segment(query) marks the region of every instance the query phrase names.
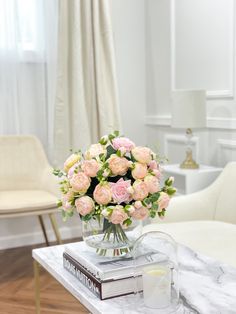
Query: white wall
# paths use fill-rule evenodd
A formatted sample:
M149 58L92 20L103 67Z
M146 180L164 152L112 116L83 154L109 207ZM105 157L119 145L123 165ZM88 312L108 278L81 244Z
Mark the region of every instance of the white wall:
M148 101L146 118L148 143L153 145L154 139L159 142L161 152L168 155L171 163L180 162L184 157L184 142L183 131L170 128L171 117L170 102L170 94L172 89L193 89L202 88L207 90L208 97L207 102L207 128L196 132L194 151L197 158L200 163L223 166L229 161L236 160L236 113L235 90L235 75L236 70L234 61L236 36L235 29L235 5L233 0L147 0L147 96Z
M119 96L121 110L121 114L123 126L123 131L125 135L141 145L146 143L145 125L146 101L146 65L145 60L146 56L145 9L145 0L113 0L111 1L116 56L117 64L117 69Z
M146 144L145 123L146 101L146 74L145 55L146 51L145 46L145 0L111 0L112 10L112 17L114 32L114 36L117 65L118 86L124 134L140 144ZM6 219L0 221L0 249L25 245L43 242L43 236L38 222L37 217L26 217L28 218ZM60 227L62 238L69 238L76 237L81 235L81 224L77 215L63 224L60 213L56 216ZM46 216L46 224L50 239L55 239L49 221Z

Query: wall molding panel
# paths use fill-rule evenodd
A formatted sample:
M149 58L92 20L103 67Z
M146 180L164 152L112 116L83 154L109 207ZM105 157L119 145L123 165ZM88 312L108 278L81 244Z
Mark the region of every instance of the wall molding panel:
M219 139L218 138L217 143L221 149L223 149L236 150L236 140L229 140L223 139Z
M230 71L228 79L229 83L228 89L216 90L207 90L207 99L234 99L235 90L234 92L235 84L235 39L236 31L235 10L236 8L235 1L231 1L230 6L230 15L229 19L230 23L229 35L230 37L229 50L230 50L228 63L228 67ZM171 61L171 86L172 90L176 90L176 41L177 41L175 28L176 24L176 18L175 13L177 2L175 0L171 0L170 5L170 39L171 53L170 57Z
M215 117L207 117L207 128L212 129L221 129L232 130L236 130L236 118ZM145 117L145 124L149 126L163 126L170 127L171 125L171 115L149 115Z

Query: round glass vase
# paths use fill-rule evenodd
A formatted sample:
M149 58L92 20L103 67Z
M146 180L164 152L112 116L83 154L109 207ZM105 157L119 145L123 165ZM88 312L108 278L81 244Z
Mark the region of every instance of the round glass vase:
M142 225L140 222L134 221L129 227L125 228L119 224L113 224L103 217L93 218L88 221L82 221L82 233L83 239L87 245L95 249L97 254L101 256L112 257L117 257L125 255L131 251L134 243L137 238L141 235L142 231Z

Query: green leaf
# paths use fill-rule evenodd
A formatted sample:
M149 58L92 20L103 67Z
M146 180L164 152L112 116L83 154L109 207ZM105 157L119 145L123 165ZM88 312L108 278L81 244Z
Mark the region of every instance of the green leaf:
M173 195L176 193L176 189L172 187L167 188L167 191L166 191L168 195L172 196Z
M114 132L115 137L118 137L119 136L119 132L120 131L116 130Z
M57 205L57 207L61 207L62 205L62 201L60 200L58 200Z
M132 224L132 220L129 218L128 218L123 222L123 226L124 225L128 226Z
M108 159L112 154L116 154L116 151L110 144L107 148L107 154L106 158Z
M81 216L81 220L84 221L89 221L92 217L92 215L90 214L88 214L84 216Z

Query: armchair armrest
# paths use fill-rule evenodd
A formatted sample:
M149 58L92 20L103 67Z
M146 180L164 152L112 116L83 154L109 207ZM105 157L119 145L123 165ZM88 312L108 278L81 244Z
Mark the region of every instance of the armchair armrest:
M163 222L175 222L179 221L202 220L210 220L214 219L214 213L215 209L214 200L211 199L204 190L204 191L182 196L178 196L171 199L169 206L167 209L165 218Z

